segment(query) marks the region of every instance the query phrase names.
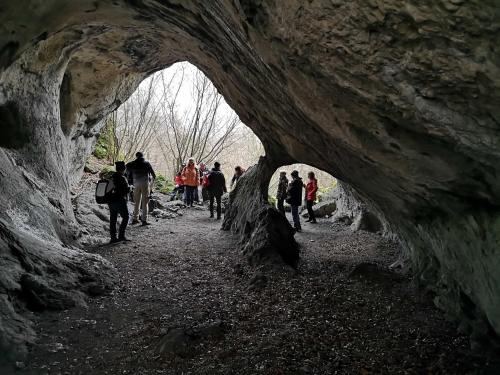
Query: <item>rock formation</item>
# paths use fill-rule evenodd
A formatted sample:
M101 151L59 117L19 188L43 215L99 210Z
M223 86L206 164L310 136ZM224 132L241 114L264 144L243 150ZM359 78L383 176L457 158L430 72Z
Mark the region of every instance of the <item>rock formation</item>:
M340 179L403 240L419 280L437 292L436 303L461 323L463 329L481 337L500 333L500 226L499 132L500 126L500 7L496 0L451 0L281 1L243 0L207 1L185 0L122 0L42 1L6 1L0 7L0 196L1 270L0 288L2 328L7 320L15 326L15 310L25 305L19 299L23 285L37 285L45 291L66 286L60 274L84 272L71 266L88 258L86 254L69 248L78 236L69 196L70 187L79 177L105 114L119 106L146 76L177 61L187 60L204 70L242 119L262 140L271 167L299 161L324 169ZM2 330L0 351L19 342L11 330ZM78 295L81 286L70 283L67 293ZM58 258L55 274L43 266ZM105 268L104 261L92 256L92 261Z
M248 258L251 264L257 265L264 262L273 263L283 261L295 269L299 259L299 251L298 246L293 237L293 229L285 217L275 208L268 204L268 191L269 183L274 172L279 165L274 165L267 157L261 157L258 164L250 168L238 181L234 189L229 195L229 204L226 209L222 228L240 234L243 252Z

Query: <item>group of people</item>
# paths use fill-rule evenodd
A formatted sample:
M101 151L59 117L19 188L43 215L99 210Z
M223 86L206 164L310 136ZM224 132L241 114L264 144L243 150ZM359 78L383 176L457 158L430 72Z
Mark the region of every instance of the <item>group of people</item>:
M171 193L170 199L173 200L181 198L187 206L191 207L196 203L202 203L210 198L210 190L208 187L210 184L208 177L218 169L220 173L220 163L216 162L214 164L214 168L208 169L204 163L199 163L198 167L196 167L195 160L191 157L186 164L182 164L181 169L175 176L175 187ZM232 188L236 182L245 171L241 166L235 166L235 172L231 180L230 187ZM227 191L224 178L224 185L223 192Z
M148 220L148 203L156 175L151 165L144 157L143 152L137 152L135 160L127 164L122 161L115 162L116 170L112 175L113 191L110 197L109 207L110 213L110 228L111 242L128 241L125 234L129 219L129 215L127 202L132 186L134 207L131 224L137 224L141 222L143 226L149 225ZM227 191L225 177L220 168L220 162L215 162L211 171L201 162L197 168L194 158L190 158L177 174L175 180L176 185L173 194L181 193L187 207L192 207L200 198L203 203L203 192L208 192L210 218L214 218L214 209L216 213L216 219L220 221L222 212L222 195ZM306 207L309 215L308 222L317 223L313 208L318 188L318 184L313 172L308 172L308 181L305 185L295 169L291 174L291 182L287 179L285 170L280 172L277 194L277 208L285 216L284 201L291 205L294 231L301 232L301 226L298 208L302 205L302 189L305 188ZM231 189L246 171L238 165L230 183ZM117 233L117 221L118 215L123 218Z
M134 209L131 224L137 224L141 221L143 226L149 225L147 220L148 214L148 204L150 195L152 191L154 182L156 175L150 163L146 161L142 152L137 152L135 160L127 164L122 161L116 161L115 166L116 170L111 177L113 184L113 190L110 196L109 208L110 212L110 228L111 242L128 241L125 236L125 232L129 222L129 216L127 200L133 186L133 195ZM122 219L118 232L116 227L118 215L120 215Z
M181 191L183 194L183 199L187 207L193 207L194 203L199 201L203 202L203 193L205 190L208 194L210 214L210 218L214 218L214 203L217 202L217 220L221 219L222 210L221 203L223 194L227 191L225 178L220 168L221 166L219 162L215 162L212 169L208 170L202 162L197 169L194 158L190 158L187 163L177 175L175 180L176 186L174 190L173 197L177 195Z
M276 198L277 198L277 208L284 216L285 214L284 202L288 203L291 207L294 231L301 232L301 226L299 212L299 208L302 204L302 189L305 188L305 197L308 214L308 218L307 222L317 223L313 207L318 189L318 183L316 178L314 172L308 172L308 184L304 184L297 170L295 170L290 173L292 180L290 183L286 176L286 171L281 171L279 179Z
M109 208L110 212L110 228L111 242L128 241L125 234L129 221L129 215L127 202L132 186L133 192L134 211L131 224L139 224L139 218L143 226L149 225L147 220L148 214L148 203L156 175L150 163L146 161L142 152L137 152L135 160L127 164L122 161L115 162L116 170L111 177L113 184L113 190L110 196ZM182 194L186 207L193 207L194 203L199 201L203 202L203 191L207 193L209 201L210 218L214 218L214 209L216 213L216 219L220 221L222 214L222 195L227 191L225 177L220 168L220 162L215 162L211 171L202 163L196 166L194 158L190 158L175 177L175 188L172 195ZM237 166L231 182L231 188L246 171L242 168ZM117 224L118 215L123 217L117 234Z

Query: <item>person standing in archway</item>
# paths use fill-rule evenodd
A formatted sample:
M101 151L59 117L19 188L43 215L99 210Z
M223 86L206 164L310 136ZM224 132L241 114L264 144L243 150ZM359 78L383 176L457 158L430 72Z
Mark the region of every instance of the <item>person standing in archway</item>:
M182 172L182 177L184 182L186 197L186 204L188 207L192 207L195 199L195 193L199 184L199 178L198 169L196 168L194 159L190 158L187 164L184 168Z
M197 189L197 201L199 204L203 204L204 199L203 198L203 178L204 174L209 173L208 168L204 163L200 162L199 165L198 171L199 177L199 183Z
M245 170L240 166L236 166L235 168L235 172L231 180L230 186L231 190L235 184L239 179L245 172Z
M306 186L305 185L306 191L306 205L309 216L307 222L317 223L314 212L313 208L314 202L316 199L316 195L318 188L317 180L313 171L308 173L308 182Z
M299 176L299 171L295 170L291 172L292 180L289 185L287 193L287 197L286 201L291 207L294 228L296 232L301 232L301 227L299 213L299 208L302 203L302 192L303 184L302 180Z
M215 161L214 166L207 176L208 181L207 186L210 202L210 218L214 218L214 199L217 203L217 220L220 220L222 211L221 202L221 198L223 193L227 192L225 177L224 176L220 169L220 163L216 162Z
M113 189L110 195L110 199L108 204L110 213L110 234L111 238L110 243L115 243L121 241L129 241L125 236L126 229L129 219L129 214L127 204L127 197L130 190L127 180L124 176L126 168L125 163L122 161L115 162L116 170L112 175ZM117 238L117 228L116 230L118 215L122 218Z
M285 216L284 202L286 198L287 194L288 184L288 180L286 176L286 171L280 171L280 175L278 185L276 197L277 201L277 209Z
M147 222L148 208L148 203L152 185L156 177L155 173L150 163L146 161L142 152L137 152L135 160L127 164L127 172L134 187L134 208L132 224L137 224L139 221L139 206L141 209L141 221L143 226L150 224Z

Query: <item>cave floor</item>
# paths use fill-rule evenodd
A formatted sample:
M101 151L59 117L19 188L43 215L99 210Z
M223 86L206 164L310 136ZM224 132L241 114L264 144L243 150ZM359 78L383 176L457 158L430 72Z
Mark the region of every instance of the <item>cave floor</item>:
M397 258L397 246L375 234L363 232L352 233L348 227L334 226L322 220L316 226L305 223L303 232L295 236L301 246L301 262L298 274L284 268L273 272L249 268L237 249L235 237L218 229L221 223L208 219L206 211L188 210L182 218L161 220L148 227L133 227L129 235L133 242L90 249L111 261L117 268L119 277L116 290L110 295L90 299L86 308L38 314L35 318L39 341L33 348L25 368L18 373L47 374L279 374L390 373L480 373L495 365L470 352L467 338L457 334L454 325L445 321L443 315L432 306L431 297L416 289L408 278L387 271L381 272L363 264L377 264L384 269Z

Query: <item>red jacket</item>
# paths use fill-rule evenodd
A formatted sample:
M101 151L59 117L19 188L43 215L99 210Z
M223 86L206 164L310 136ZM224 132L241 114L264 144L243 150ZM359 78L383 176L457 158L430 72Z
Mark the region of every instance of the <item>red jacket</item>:
M309 180L306 186L306 200L310 201L314 201L316 198L316 194L318 189L317 180L315 179L311 180Z

